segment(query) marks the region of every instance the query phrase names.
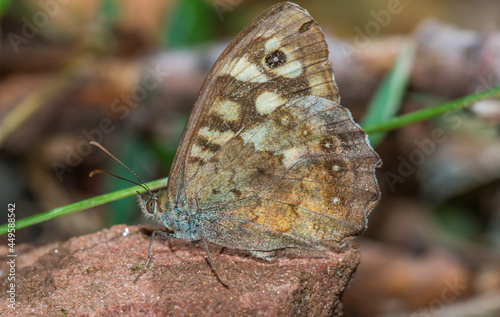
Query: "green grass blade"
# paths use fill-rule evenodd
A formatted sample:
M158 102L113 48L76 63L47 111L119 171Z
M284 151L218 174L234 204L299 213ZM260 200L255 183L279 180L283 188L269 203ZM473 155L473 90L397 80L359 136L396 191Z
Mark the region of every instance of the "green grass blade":
M500 96L500 85L491 89L457 99L441 105L416 111L408 114L397 117L394 117L385 121L362 126L367 134L371 134L390 131L407 125L432 118L450 111L455 111L470 105L475 102L486 99L499 98Z
M364 119L360 122L363 126L367 126L384 121L395 116L401 106L403 98L407 89L415 54L415 44L411 41L407 41L403 44L397 59L388 75L385 78L371 101ZM376 147L385 137L387 132L375 133L369 135L371 146Z
M75 212L98 206L127 197L135 195L136 191L143 192L145 191L139 186L133 186L122 190L94 197L71 204L53 209L42 213L25 218L16 221L15 230L26 227L52 219ZM164 178L147 183L151 190L156 190L166 186L167 178ZM7 233L8 228L8 224L0 225L0 235Z

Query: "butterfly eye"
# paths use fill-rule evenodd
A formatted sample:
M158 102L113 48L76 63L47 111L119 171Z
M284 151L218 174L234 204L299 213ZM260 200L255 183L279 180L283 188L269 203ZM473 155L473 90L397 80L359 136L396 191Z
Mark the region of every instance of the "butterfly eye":
M153 214L155 214L156 210L156 199L151 199L147 202L146 207L146 209L148 213Z

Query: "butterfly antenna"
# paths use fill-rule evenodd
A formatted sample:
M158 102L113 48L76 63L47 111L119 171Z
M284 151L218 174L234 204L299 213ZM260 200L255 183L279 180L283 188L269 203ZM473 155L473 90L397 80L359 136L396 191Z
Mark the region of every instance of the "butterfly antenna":
M132 181L118 176L103 170L95 170L91 172L89 176L91 177L96 174L107 174L118 178L132 183L137 185L141 187L149 192L151 192L150 188L147 185L138 175L127 166L118 159L99 143L94 141L90 141L90 144L95 146L99 148L107 154L124 167L136 177L141 183L141 184Z
M131 183L138 186L142 187L144 190L149 191L149 188L146 187L142 184L119 176L110 172L103 170L97 169L90 172L89 177L92 177L97 174L106 174L114 177Z

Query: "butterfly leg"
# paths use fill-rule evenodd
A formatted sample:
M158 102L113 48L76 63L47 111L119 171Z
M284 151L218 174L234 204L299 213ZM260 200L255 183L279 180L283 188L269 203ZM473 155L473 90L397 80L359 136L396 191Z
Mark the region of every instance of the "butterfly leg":
M202 239L205 248L207 253L207 257L205 257L205 259L209 265L211 269L211 270L216 278L224 287L228 289L230 288L229 285L223 282L217 272L213 263L210 252L209 251L208 246L205 240L206 239Z
M151 238L148 251L148 256L146 261L135 280L134 279L134 283L144 274L151 260L152 256L152 252L153 244L155 236L157 233L168 238L172 238L174 237L170 234L160 230L154 230L151 236Z

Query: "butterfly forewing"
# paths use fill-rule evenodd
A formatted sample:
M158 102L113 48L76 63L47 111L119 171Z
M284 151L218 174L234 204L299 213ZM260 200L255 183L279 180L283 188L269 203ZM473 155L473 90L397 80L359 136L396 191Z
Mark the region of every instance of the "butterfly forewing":
M317 24L305 10L291 3L282 3L271 8L258 17L237 36L223 53L214 66L202 88L200 95L183 135L169 179L169 197L176 201L186 186L192 186L190 180L203 164L209 160L221 147L239 131L250 128L279 106L298 97L310 95L318 96L338 101L339 97L328 57L328 49L322 33Z

